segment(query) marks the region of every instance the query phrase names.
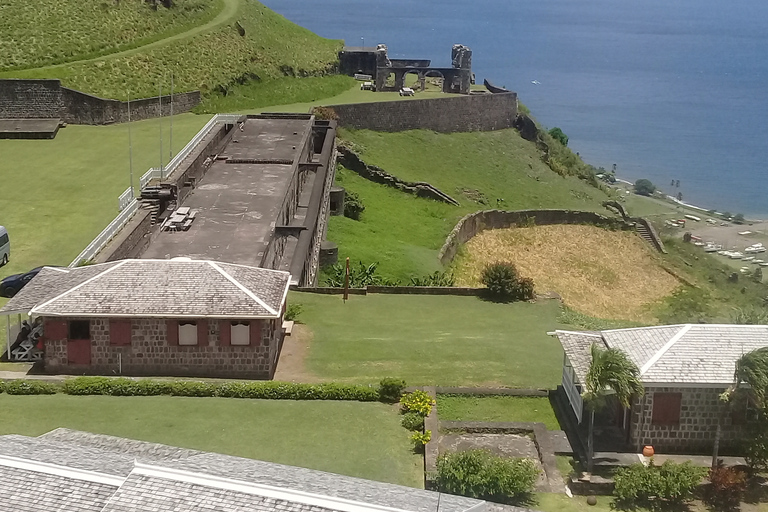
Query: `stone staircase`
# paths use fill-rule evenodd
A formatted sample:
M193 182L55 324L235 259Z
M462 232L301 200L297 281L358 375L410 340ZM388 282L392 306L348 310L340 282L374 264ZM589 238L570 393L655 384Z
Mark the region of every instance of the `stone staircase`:
M653 245L653 240L649 231L645 226L640 224L636 224L635 226L637 234L642 238L648 242L649 244Z

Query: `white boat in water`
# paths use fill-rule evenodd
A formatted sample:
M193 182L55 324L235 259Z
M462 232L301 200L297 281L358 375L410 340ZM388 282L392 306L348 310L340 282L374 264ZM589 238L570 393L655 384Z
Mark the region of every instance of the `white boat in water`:
M740 259L744 257L744 254L738 251L734 251L736 252L730 252L732 253L728 256L732 259Z

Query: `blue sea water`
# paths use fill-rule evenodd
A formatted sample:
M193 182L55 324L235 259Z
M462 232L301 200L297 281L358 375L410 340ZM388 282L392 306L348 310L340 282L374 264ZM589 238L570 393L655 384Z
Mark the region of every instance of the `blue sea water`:
M473 49L473 69L480 84L485 77L516 92L536 118L547 127L559 126L570 138L569 146L591 164L610 169L615 162L619 176L632 181L646 177L670 194L682 193L684 201L723 211L768 218L768 29L768 2L757 0L643 0L632 2L609 0L548 0L532 2L501 0L385 0L263 0L267 6L324 37L342 39L351 46L387 44L392 57L432 58L433 64L449 66L452 43L466 44ZM670 187L671 180L680 180L680 188Z

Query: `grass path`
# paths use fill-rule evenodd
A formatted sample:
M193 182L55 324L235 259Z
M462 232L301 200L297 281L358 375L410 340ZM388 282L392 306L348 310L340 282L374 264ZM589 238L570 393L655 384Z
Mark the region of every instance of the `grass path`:
M11 396L3 394L0 399L4 419L0 424L0 434L18 434L36 436L56 428L61 427L281 463L414 487L423 487L421 456L412 452L408 431L399 425L400 418L395 406L376 403L329 401L245 400L222 398L71 396L58 394L49 396Z
M64 68L76 64L80 64L99 61L131 55L151 49L167 45L173 42L183 40L217 28L227 23L233 22L240 6L240 4L245 0L222 0L224 4L223 8L216 17L204 24L192 28L184 32L140 46L126 50L112 53L88 59L70 61L65 63L35 68L30 68L36 70L47 70Z

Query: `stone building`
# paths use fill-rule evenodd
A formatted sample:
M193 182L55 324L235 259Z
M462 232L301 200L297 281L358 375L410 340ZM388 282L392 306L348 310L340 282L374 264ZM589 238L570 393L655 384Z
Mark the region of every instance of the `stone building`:
M562 385L577 421L585 424L588 416L583 410L581 395L591 359L590 348L595 343L601 348L619 348L638 366L645 391L644 397L636 397L628 410L615 403L597 426L607 437L623 440L624 447L635 450L651 444L657 452L711 453L719 424L721 432L721 448L727 451L736 450L746 425L756 420L756 413L746 401L724 402L718 397L733 383L736 360L745 353L768 345L768 325L726 325L685 324L589 332L555 331L565 351Z
M196 376L268 379L273 377L282 340L282 323L290 277L288 272L218 262L183 259L159 260L129 260L65 269L46 267L0 310L5 315L28 314L33 324L42 326L42 335L35 343L47 372L78 374ZM9 354L14 352L13 344L9 343Z

